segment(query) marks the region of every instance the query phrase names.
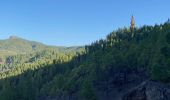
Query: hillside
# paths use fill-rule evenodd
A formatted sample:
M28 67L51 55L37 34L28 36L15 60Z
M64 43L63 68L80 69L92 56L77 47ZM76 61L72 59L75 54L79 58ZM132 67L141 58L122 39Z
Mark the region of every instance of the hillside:
M90 45L85 46L85 51L76 53L68 52L70 53L56 53L52 52L50 53L51 57L42 59L40 60L36 60L30 63L25 63L17 67L5 72L0 73L0 99L3 100L170 100L170 69L169 65L170 57L170 24L166 22L166 23L160 25L150 26L143 26L139 28L135 28L132 30L129 28L125 28L114 31L107 35L106 39L102 39L95 42Z
M10 36L9 38L4 40L0 40L0 56L13 55L19 54L23 54L40 51L47 49L56 50L60 52L67 52L76 51L83 50L83 47L72 47L56 46L50 46L43 44L39 42L31 41L24 39L21 38L16 36Z
M9 39L1 40L0 41L0 51L8 52L7 54L11 53L12 54L23 53L23 54L27 52L29 52L41 50L46 48L46 45L43 44L38 42L31 41L25 40L21 38L14 36L10 36Z
M58 55L65 55L70 53L75 54L79 52L83 52L84 51L84 47L73 47L55 46L50 46L43 44L39 42L32 41L20 38L21 37L14 36L10 36L9 39L1 40L0 41L0 72L8 71L9 70L17 67L23 64L28 63L33 63L38 60L51 59L49 60L57 59Z

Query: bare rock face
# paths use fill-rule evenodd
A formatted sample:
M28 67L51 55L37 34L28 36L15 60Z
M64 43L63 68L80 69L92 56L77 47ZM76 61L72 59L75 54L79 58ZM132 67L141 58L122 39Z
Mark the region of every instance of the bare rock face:
M122 100L170 100L170 89L164 85L158 82L148 81L146 81L144 82L138 86L129 91L123 96Z
M10 36L9 39L18 39L18 37L16 36Z

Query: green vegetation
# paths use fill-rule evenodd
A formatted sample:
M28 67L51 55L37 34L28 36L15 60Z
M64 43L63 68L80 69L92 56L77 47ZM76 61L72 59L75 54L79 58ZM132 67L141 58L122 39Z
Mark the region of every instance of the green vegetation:
M82 100L98 100L96 84L104 83L103 87L103 91L106 91L106 95L110 88L106 87L113 73L119 68L124 68L129 69L135 72L140 72L144 70L147 76L148 74L151 79L164 82L170 82L170 24L166 23L162 25L149 26L145 26L138 28L134 28L133 31L129 28L125 28L114 31L107 36L106 39L102 39L93 43L89 46L85 46L85 51L81 48L67 48L61 50L47 49L29 53L30 54L15 55L6 57L6 64L11 65L10 70L2 71L0 74L0 100L44 100L44 98L62 98L66 97L71 98L76 97ZM30 51L32 51L32 47L30 47ZM6 68L6 66L3 67Z
M22 54L28 54L34 52L41 51L46 49L55 50L61 52L68 52L77 51L81 51L84 49L81 47L62 47L48 46L38 42L26 40L15 36L10 36L9 39L1 40L0 41L0 57L5 56L11 55Z

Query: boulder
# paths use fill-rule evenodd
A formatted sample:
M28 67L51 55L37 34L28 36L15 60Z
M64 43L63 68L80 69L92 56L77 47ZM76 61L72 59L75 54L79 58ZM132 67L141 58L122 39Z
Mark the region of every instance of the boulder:
M138 86L133 88L134 89L129 90L123 97L122 100L170 100L170 87L169 89L166 85L159 82L150 81L146 81L144 82Z

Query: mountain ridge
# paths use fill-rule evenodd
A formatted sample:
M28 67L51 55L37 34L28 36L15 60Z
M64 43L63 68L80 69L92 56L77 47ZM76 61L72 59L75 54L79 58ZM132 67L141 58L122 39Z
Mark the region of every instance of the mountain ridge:
M56 50L60 52L64 51L65 52L70 51L68 50L73 51L80 51L78 50L83 48L83 46L73 46L69 47L61 46L53 46L44 44L40 42L24 39L17 36L9 36L9 38L7 39L0 40L0 51L3 53L0 53L0 55L4 55L8 54L6 55L22 54L33 52L39 51L47 49L51 49Z

